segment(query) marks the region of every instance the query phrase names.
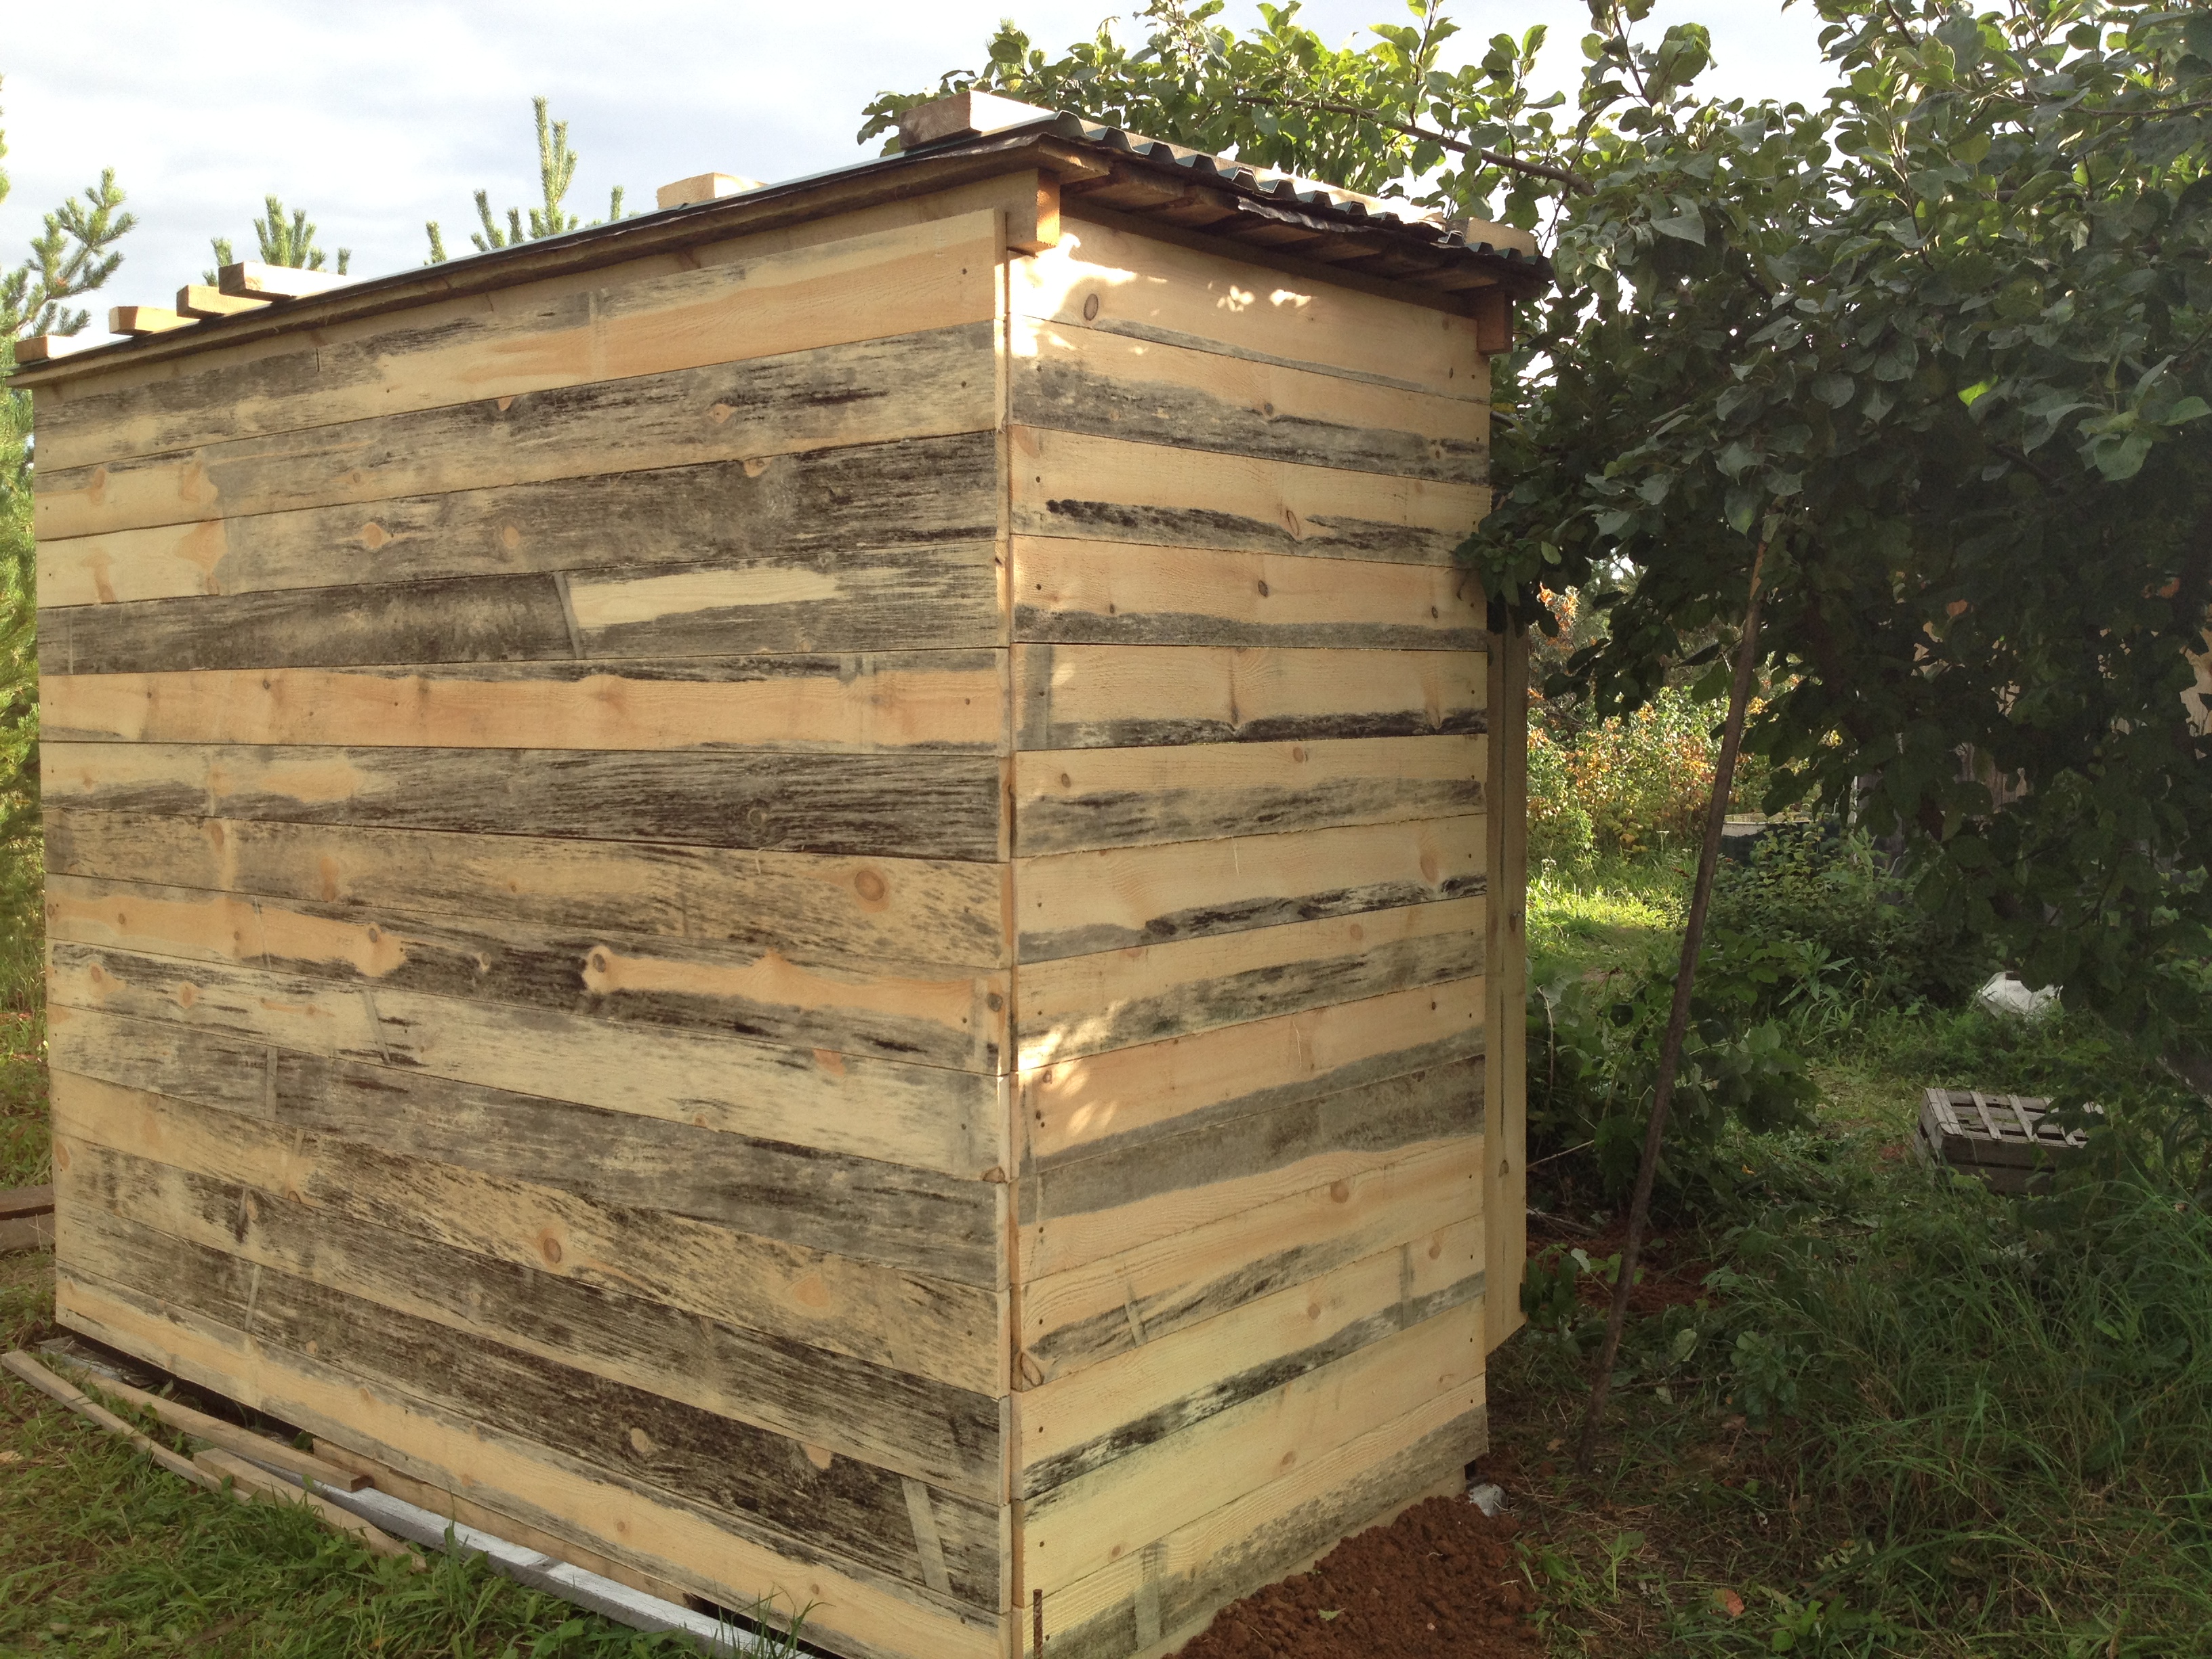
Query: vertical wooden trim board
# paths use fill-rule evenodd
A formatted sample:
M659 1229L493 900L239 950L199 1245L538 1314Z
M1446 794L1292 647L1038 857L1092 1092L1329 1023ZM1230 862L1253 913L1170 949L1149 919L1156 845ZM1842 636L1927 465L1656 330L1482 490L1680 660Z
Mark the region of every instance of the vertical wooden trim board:
M1051 178L1026 173L697 250L100 375L37 392L43 652L60 1321L297 1425L404 1493L668 1592L806 1609L811 1641L860 1659L1127 1659L1167 1652L1231 1601L1452 1480L1486 1443L1485 1358L1520 1321L1526 650L1492 635L1452 550L1488 501L1487 368L1470 319L1058 213Z

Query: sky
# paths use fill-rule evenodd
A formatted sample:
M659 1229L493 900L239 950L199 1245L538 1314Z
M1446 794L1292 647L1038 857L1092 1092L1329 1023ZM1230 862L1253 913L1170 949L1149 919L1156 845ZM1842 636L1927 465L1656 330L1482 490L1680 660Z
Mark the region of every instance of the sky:
M51 0L21 1L0 30L0 117L13 191L0 205L0 268L19 261L44 212L112 166L139 221L94 317L109 303L163 304L210 264L209 237L225 234L251 250L252 221L269 191L309 212L325 249L352 248L354 274L374 275L422 263L426 217L441 222L449 250L466 253L476 189L489 188L495 210L538 200L531 97L546 94L581 160L566 205L588 220L605 214L610 185L624 185L629 210L650 210L658 185L711 169L775 181L848 164L876 152L854 142L863 106L883 88L922 89L947 69L974 66L1005 15L1054 51L1091 33L1103 16L1142 11L1136 0L813 0L805 5L735 0L379 0L374 5L317 0ZM1825 86L1808 5L1782 10L1778 0L1660 0L1651 27L1692 18L1712 29L1717 64L1705 83L1722 94L1817 99ZM1545 21L1553 32L1540 76L1571 87L1588 17L1581 0L1454 0L1462 59L1493 33ZM1363 25L1405 16L1399 0L1308 0L1300 17L1333 42L1368 39ZM1233 0L1226 17L1243 24L1257 15L1251 0Z

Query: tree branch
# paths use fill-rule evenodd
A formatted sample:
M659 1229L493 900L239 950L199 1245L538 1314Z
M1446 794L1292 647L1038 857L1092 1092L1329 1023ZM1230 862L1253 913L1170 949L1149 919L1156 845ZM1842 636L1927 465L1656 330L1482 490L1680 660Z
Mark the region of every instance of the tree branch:
M1454 153L1473 155L1486 164L1559 183L1580 193L1593 193L1595 187L1587 179L1566 168L1534 162L1476 148L1437 131L1396 119L1371 108L1337 100L1286 97L1268 98L1250 94L1239 94L1238 103L1249 106L1275 106L1354 116L1415 138L1432 142Z

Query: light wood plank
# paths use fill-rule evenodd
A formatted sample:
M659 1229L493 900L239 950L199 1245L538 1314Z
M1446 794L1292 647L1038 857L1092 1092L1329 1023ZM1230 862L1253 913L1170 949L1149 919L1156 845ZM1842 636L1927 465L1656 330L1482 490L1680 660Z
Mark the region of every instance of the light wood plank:
M1025 1071L1018 1082L1027 1167L1044 1168L1207 1128L1219 1122L1484 1049L1485 981L1474 977L1321 1006Z
M1324 828L1061 854L1016 860L1018 955L1024 963L1472 896L1485 890L1485 817L1469 815L1442 819Z
M1018 1496L1030 1498L1167 1437L1448 1309L1479 1302L1482 1293L1482 1222L1478 1218L1451 1224L1430 1236L1341 1267L1014 1395Z
M174 308L182 315L205 319L254 313L271 302L265 298L225 295L217 285L189 283L177 291Z
M1486 659L1479 654L1439 652L1019 644L1012 649L1018 748L1041 750L1407 736L1471 735L1486 731Z
M500 833L477 834L73 811L49 799L45 810L46 867L55 873L110 879L149 879L212 891L337 905L349 913L459 914L551 927L622 929L645 934L737 942L787 952L811 949L836 957L933 957L960 967L999 967L1012 958L1004 928L1007 867L996 864L905 859L860 860L810 854L556 839Z
M802 1486L824 1504L823 1542L870 1565L911 1564L914 1552L898 1473L968 1498L958 1552L971 1583L994 1542L998 1413L995 1401L822 1350L771 1340L653 1301L408 1237L236 1176L204 1176L71 1135L65 1139L71 1265L155 1290L181 1308L251 1328L265 1340L405 1382L421 1394L420 1360L436 1352L478 1421L525 1429L486 1389L486 1376L541 1362L548 1374L597 1378L614 1388L573 1387L573 1415L544 1422L576 1455L605 1462L607 1426L592 1400L651 1414L665 1401L690 1409L663 1413L674 1437L648 1427L648 1440L685 1459L720 1440L736 1488L719 1504L691 1470L672 1488L708 1504L748 1512L804 1534ZM800 1474L810 1446L858 1465L823 1481ZM481 1368L461 1358L473 1342L487 1350ZM630 1443L650 1470L655 1449ZM355 1324L378 1327L376 1336L347 1333Z
M986 430L997 426L993 324L981 322L876 340L374 417L90 466L40 470L33 511L39 537L72 537L249 514L724 460L753 459L825 448Z
M40 541L39 598L42 607L538 573L570 572L601 607L638 609L629 584L676 574L695 586L709 571L748 586L742 599L713 612L738 649L870 648L896 644L981 644L996 641L995 534L999 515L995 434L980 433L410 497ZM611 617L587 635L589 643L613 650L631 637ZM902 615L928 633L854 636L855 626L896 630ZM981 621L951 607L974 590L981 591ZM900 501L895 520L881 511L885 498ZM675 591L647 586L646 599Z
M1047 1646L1054 1659L1151 1659L1176 1651L1202 1632L1216 1610L1311 1563L1342 1539L1385 1521L1408 1502L1464 1486L1463 1468L1489 1445L1485 1408L1446 1419L1449 1401L1442 1400L1376 1427L1329 1453L1299 1460L1285 1475L1182 1525L1136 1553L1045 1597Z
M738 1534L714 1518L644 1493L521 1437L469 1425L428 1403L313 1359L262 1347L244 1334L204 1321L187 1324L137 1292L65 1266L57 1273L57 1315L66 1326L421 1478L483 1495L488 1503L732 1606L772 1595L784 1616L810 1606L809 1626L858 1659L894 1659L923 1639L951 1659L1003 1659L995 1619L966 1617L865 1581L827 1561L795 1559Z
M1011 428L1012 527L1018 534L1445 566L1490 506L1487 484L1401 478L1058 431L1018 425Z
M1418 649L1481 649L1486 637L1466 573L1450 566L1366 562L1307 557L1300 550L1259 551L1209 547L1173 547L1019 534L1012 538L1014 638L1022 641L1167 645L1255 645Z
M1495 1138L1486 1185L1489 1260L1497 1265L1499 1292L1489 1307L1486 1345L1493 1348L1525 1322L1518 1293L1527 1256L1527 1021L1522 1016L1527 996L1527 722L1509 721L1491 751L1491 787L1499 805L1498 832L1489 854L1496 900L1490 915L1487 946L1498 968L1492 987L1498 1036L1486 1081L1493 1101ZM1492 697L1500 707L1526 708L1530 662L1525 635L1495 641L1490 677Z
M1021 1523L1024 1585L1047 1593L1096 1573L1184 1523L1269 1484L1296 1464L1357 1440L1375 1425L1415 1413L1435 1413L1434 1422L1457 1420L1484 1406L1480 1309L1447 1310L1312 1370L1277 1389L1126 1455L1024 1503Z
M1469 735L1129 748L1024 751L1014 757L1014 852L1022 856L1344 825L1451 817L1483 811L1486 738Z
M1018 1042L1022 1070L1231 1024L1474 975L1482 971L1484 900L1471 897L1025 964L1018 981Z
M1474 321L1237 260L1213 248L1201 252L1088 220L1066 220L1057 247L1010 265L1012 305L1020 317L1119 331L1133 338L1245 356L1254 361L1331 369L1453 397L1487 401L1490 380L1487 364L1477 348Z
M246 898L154 884L94 881L58 874L48 878L47 922L51 939L180 961L256 968L328 981L335 987L384 988L706 1032L995 1074L1007 1050L1007 975L967 975L934 964L836 961L819 955L606 932L562 933L465 917L352 912L339 907Z
M915 748L992 754L1005 743L1003 652L933 651L849 657L784 657L585 665L479 663L453 666L348 670L270 667L158 672L46 673L42 688L42 731L49 738L161 743L643 750L736 747L875 752Z
M1420 1152L1365 1176L1330 1183L1024 1285L1018 1306L1023 1376L1033 1388L1349 1264L1480 1215L1483 1142L1475 1137Z
M125 305L110 307L106 331L116 335L143 336L159 334L192 325L198 318L165 307L137 305Z
M1018 315L1010 331L1010 419L1029 426L1361 471L1481 484L1488 477L1487 405L1462 398L1419 393L1060 320L1043 322Z
M1079 1160L1025 1177L1020 1186L1016 1273L1023 1282L1068 1270L1105 1255L1176 1236L1327 1183L1356 1179L1432 1147L1480 1138L1484 1126L1482 1061L1478 1056L1448 1060L1210 1125L1202 1131Z
M191 1025L313 1055L421 1070L459 1081L975 1179L1009 1163L994 1079L975 1074L556 1013L437 997L59 944L52 946L49 994L53 1005Z
M1000 765L989 757L921 754L858 756L750 750L690 752L209 745L53 742L41 746L43 789L47 801L78 809L616 841L663 841L821 854L996 860L1002 840Z
M867 231L810 246L722 245L692 256L636 262L319 329L311 339L282 339L169 364L157 375L118 375L64 389L46 462L60 469L372 416L757 358L988 319L997 252L992 214L973 209L933 223Z
M945 1174L473 1085L410 1070L298 1054L220 1032L57 1006L51 1022L52 1064L79 1079L249 1120L344 1165L322 1200L340 1208L383 1193L362 1217L483 1254L557 1270L606 1289L645 1294L721 1320L984 1392L1003 1392L1001 1206L994 1193ZM175 1140L146 1127L137 1143L158 1160L203 1169ZM444 1197L436 1209L400 1195L409 1182ZM307 1192L317 1164L301 1154L297 1189ZM543 1239L557 1243L562 1260L548 1264Z

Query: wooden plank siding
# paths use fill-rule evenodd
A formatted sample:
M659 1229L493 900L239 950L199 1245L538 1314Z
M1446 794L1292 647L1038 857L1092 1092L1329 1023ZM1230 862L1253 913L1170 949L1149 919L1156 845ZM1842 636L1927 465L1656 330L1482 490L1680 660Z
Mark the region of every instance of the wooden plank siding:
M1485 1444L1483 1358L1518 1310L1523 662L1493 646L1455 549L1488 505L1488 374L1471 319L1067 216L1053 237L1042 175L1017 173L826 221L139 364L40 388L37 496L60 1320L623 1574L726 1603L808 1607L809 1638L852 1659L1026 1659L1040 1595L1050 1653L1130 1659L1448 1478Z

